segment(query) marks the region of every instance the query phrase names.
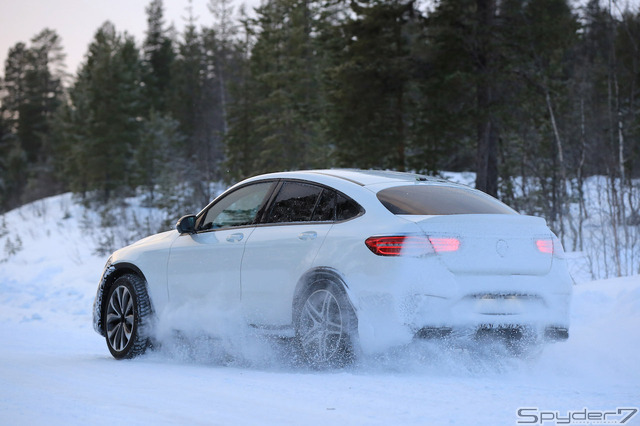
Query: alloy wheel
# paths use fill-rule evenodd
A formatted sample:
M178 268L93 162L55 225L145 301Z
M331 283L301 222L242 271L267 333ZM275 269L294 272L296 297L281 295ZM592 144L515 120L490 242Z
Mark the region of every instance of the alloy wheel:
M303 350L310 360L317 363L323 363L330 362L340 350L342 345L344 326L342 314L338 300L331 292L325 289L314 291L307 299L301 312L299 330L300 341Z
M110 346L116 351L120 352L124 350L130 341L133 331L135 316L134 304L132 296L127 287L121 285L112 292L107 308L106 324L107 338Z

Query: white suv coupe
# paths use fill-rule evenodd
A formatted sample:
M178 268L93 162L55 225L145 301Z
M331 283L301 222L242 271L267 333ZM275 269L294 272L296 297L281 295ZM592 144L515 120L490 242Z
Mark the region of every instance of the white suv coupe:
M572 285L561 244L541 218L521 215L501 202L477 190L440 179L408 173L353 170L316 170L267 174L236 183L197 214L181 217L174 230L151 236L115 252L107 262L94 303L94 328L105 337L110 353L119 360L143 354L152 339L155 320L174 311L189 312L191 322L212 320L201 312L239 311L247 325L293 339L303 358L315 366L344 365L360 352L375 352L419 338L465 335L473 336L498 335L509 341L541 342L568 339L568 313Z

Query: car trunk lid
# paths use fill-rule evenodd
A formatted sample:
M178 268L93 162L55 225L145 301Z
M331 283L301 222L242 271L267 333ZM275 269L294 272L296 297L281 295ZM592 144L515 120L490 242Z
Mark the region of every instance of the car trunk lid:
M553 250L553 235L542 218L513 214L466 214L460 215L426 216L403 216L415 222L429 237L438 255L450 271L456 273L510 275L542 275L548 273L551 267Z

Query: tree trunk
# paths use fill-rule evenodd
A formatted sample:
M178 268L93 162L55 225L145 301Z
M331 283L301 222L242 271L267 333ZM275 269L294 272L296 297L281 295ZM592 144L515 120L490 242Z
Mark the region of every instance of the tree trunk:
M567 180L564 160L562 140L560 136L548 87L544 86L545 97L556 144L558 166L560 174L560 181L556 187L558 196L554 200L554 212L553 216L554 220L557 220L559 226L560 238L562 239L564 235L564 211L565 203L567 198L566 193L566 184ZM554 174L554 185L555 183L555 172ZM554 189L554 195L556 192Z
M493 66L491 41L490 40L495 9L495 0L476 0L478 32L477 69L478 78L476 86L477 94L477 142L476 165L476 188L497 197L498 176L497 159L498 135L495 118L492 111L493 96L492 77Z

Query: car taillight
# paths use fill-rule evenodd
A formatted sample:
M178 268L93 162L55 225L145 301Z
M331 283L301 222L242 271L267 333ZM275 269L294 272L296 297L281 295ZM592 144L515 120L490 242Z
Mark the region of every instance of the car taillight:
M554 252L554 247L553 240L551 239L539 239L537 240L536 241L536 245L538 249L541 253L549 254L553 254Z
M432 245L436 253L444 252L448 252L457 251L460 245L460 241L456 238L431 237L429 237L429 240Z
M433 247L426 236L383 236L379 237L370 237L365 242L366 245L374 254L382 256L418 256L433 253Z
M365 242L366 245L374 254L382 256L420 256L435 253L457 251L461 243L458 239L454 238L431 237L423 236L382 236L380 237L370 237Z

